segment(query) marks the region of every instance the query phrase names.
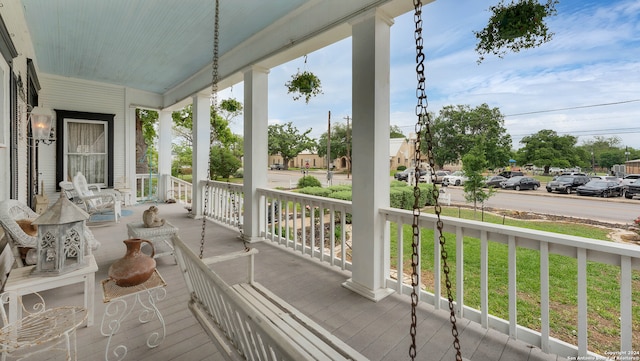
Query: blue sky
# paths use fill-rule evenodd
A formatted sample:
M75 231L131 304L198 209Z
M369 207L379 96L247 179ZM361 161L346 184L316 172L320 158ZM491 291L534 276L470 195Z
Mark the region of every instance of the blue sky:
M522 137L544 129L553 129L559 133L578 136L578 145L596 135L607 137L616 136L621 137L622 145L640 149L640 0L561 0L557 6L558 14L547 21L555 35L552 41L537 48L508 54L502 59L489 54L479 66L476 62L478 55L475 51L476 39L473 32L483 29L490 15L488 8L499 0L437 0L424 8L427 92L430 111L437 114L443 106L463 104L475 107L483 103L499 108L505 116L505 127L512 137L514 148L519 148ZM272 69L269 75L269 124L292 122L301 131L312 129L311 136L317 138L326 131L328 110L333 123L346 123L345 116L351 116L351 42L349 38L308 55L306 65L303 57ZM400 126L405 134L413 130L416 86L413 11L397 18L391 30L391 124ZM294 101L283 86L298 69L312 71L321 79L324 93L306 104L302 101ZM243 87L241 83L219 93L220 100L232 96L242 101ZM231 126L234 133L242 133L242 120L238 117Z

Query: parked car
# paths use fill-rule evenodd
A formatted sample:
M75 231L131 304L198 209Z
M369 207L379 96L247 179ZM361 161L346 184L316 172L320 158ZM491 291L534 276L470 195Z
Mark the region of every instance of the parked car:
M509 178L517 176L524 176L524 173L520 171L504 171L502 172L501 172L497 175L507 178Z
M500 188L500 184L508 179L502 176L498 175L499 176L487 176L484 181L484 185L487 187L492 188Z
M468 179L465 175L463 171L457 171L449 175L443 177L442 184L445 185L452 185L459 186L464 184Z
M439 170L441 171L436 171L435 176L436 174L436 183L442 183L445 176L449 175L452 173L448 171Z
M622 196L624 189L622 185L615 181L596 180L592 180L584 185L583 185L576 188L576 192L578 195L595 196L605 197L616 196Z
M435 174L435 183L442 183L445 176L449 175L451 173L447 171L436 171ZM419 182L428 183L429 181L433 181L433 176L425 171L424 175L421 172L421 175L419 179Z
M611 181L619 183L617 184L622 184L622 178L621 178L614 176L605 176L594 175L590 176L591 180L596 180Z
M571 194L576 188L589 182L590 178L588 176L578 175L563 175L559 176L552 181L547 183L546 188L547 192L558 192L562 193Z
M412 170L408 168L402 171L394 173L394 178L399 181L408 181L408 178L411 171Z
M501 183L500 185L502 189L513 189L517 191L529 189L536 190L540 187L540 182L536 179L530 177L522 176L516 176L509 178Z
M279 163L273 163L275 164L271 164L270 167L271 170L282 170L284 169L284 165Z
M627 186L634 182L638 179L640 179L640 174L629 174L625 176L624 176L622 180L622 184L625 186Z
M630 199L634 198L636 196L640 196L640 179L638 179L628 185L624 191L625 198Z

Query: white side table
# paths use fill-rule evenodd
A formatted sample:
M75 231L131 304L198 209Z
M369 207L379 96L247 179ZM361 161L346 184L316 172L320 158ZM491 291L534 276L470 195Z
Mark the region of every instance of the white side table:
M109 337L105 351L105 361L109 361L109 357L112 353L118 360L123 360L127 353L127 347L122 344L115 346L110 353L112 340L122 324L139 303L140 311L137 318L142 323L147 323L157 318L161 326L161 330L152 332L147 338L147 347L156 348L166 338L166 326L162 315L157 307L157 302L163 300L166 296L166 283L156 269L151 277L145 282L139 285L130 287L118 287L113 280L109 279L102 280L103 302L107 304L102 319L100 329L101 335ZM131 305L126 301L132 301Z
M124 206L130 206L134 204L133 202L132 189L130 188L116 188L118 189L114 189L119 192Z
M178 228L167 222L163 226L159 227L146 228L142 222L127 223L128 235L129 237L149 240L153 243L155 252L154 258L156 258L170 255L174 255L174 250L171 241L172 236L178 232Z
M95 259L93 255L86 256L88 266L57 276L44 276L32 275L31 272L36 266L30 266L12 269L4 288L4 292L15 292L17 297L12 297L9 302L9 322L12 323L22 318L21 297L28 294L57 288L77 283L84 283L84 307L87 311L87 326L92 326L94 322L94 313L95 273L98 269Z

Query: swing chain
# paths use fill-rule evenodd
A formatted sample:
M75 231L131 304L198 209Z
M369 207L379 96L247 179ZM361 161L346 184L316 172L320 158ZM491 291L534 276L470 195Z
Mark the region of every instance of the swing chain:
M217 115L217 103L218 81L219 36L219 0L215 0L214 32L213 46L211 99L213 110L214 124L213 128L210 124L209 147L211 150L211 142L214 138L215 122ZM204 188L204 192L202 224L199 258L203 259L206 225L206 221L208 210L210 187L209 181L211 180L211 176L210 172L211 166L211 152L209 149L209 154L207 164L207 181Z
M427 109L428 104L425 89L424 60L422 30L423 26L422 17L422 0L413 0L415 11L414 16L415 30L414 34L416 46L416 73L418 82L416 92L417 101L416 112L417 120L415 129L416 135L414 159L415 163L415 177L412 234L412 251L411 264L412 268L411 281L412 288L411 297L411 324L410 328L411 342L409 353L411 360L415 360L416 352L416 338L417 320L416 311L418 300L419 283L418 285L420 232L419 221L421 204L419 204L420 190L418 186L420 174L420 164L423 135L426 142L426 153L431 173L432 187L432 194L435 201L434 210L437 217L436 224L441 251L442 266L444 275L450 314L450 321L452 325L453 345L456 351L456 361L462 361L459 338L456 322L456 316L454 307L447 252L445 248L446 241L443 232L443 223L441 219L441 207L439 203L439 192L436 186L435 164L433 150L433 139L430 127L432 122Z

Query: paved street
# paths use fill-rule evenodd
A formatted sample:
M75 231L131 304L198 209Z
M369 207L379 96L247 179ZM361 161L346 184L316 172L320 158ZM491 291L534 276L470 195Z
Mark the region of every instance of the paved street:
M609 198L602 198L550 193L545 190L544 185L536 191L529 190L517 192L500 190L486 202L485 206L493 208L514 210L591 219L610 223L629 224L640 214L640 200L628 200L623 197ZM269 187L285 189L295 188L298 180L303 174L299 171L269 171ZM463 188L451 186L446 189L451 195L452 204L465 204ZM347 178L347 174L333 174L332 185L352 184L352 176ZM310 174L320 180L323 185L327 184L326 171L310 171Z

